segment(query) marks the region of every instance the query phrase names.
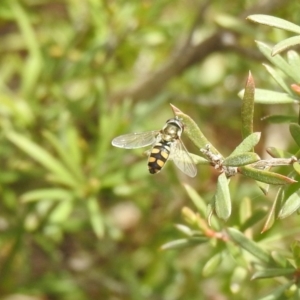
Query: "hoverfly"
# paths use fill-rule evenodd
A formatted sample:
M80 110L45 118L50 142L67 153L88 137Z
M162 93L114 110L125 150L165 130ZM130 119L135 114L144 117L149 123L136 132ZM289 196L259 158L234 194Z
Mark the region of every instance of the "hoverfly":
M161 170L169 159L173 160L176 166L187 175L191 177L195 177L197 173L196 167L186 148L181 140L181 136L184 130L183 123L177 118L172 118L167 121L162 129L160 130L149 131L140 133L132 133L119 136L113 139L112 145L116 147L128 149L132 149L144 147L152 145L152 149L147 151L148 157L148 166L150 174L155 174L161 171Z

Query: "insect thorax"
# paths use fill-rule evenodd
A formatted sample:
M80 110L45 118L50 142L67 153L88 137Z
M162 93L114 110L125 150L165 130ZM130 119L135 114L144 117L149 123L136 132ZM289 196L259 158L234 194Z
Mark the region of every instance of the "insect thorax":
M183 129L178 122L168 122L164 127L161 132L162 136L162 139L169 142L172 142L180 138L180 137L182 133Z

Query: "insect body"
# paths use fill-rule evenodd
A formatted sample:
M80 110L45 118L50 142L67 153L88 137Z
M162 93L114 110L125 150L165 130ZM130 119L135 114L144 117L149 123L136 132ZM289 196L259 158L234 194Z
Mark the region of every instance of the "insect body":
M152 150L148 151L148 167L151 174L159 173L169 158L173 160L177 167L186 174L191 177L195 177L197 173L196 167L192 159L181 140L181 135L184 129L182 122L177 118L169 119L161 130L151 131L140 133L134 133L122 135L112 140L112 145L117 147L129 149L140 148L152 145Z

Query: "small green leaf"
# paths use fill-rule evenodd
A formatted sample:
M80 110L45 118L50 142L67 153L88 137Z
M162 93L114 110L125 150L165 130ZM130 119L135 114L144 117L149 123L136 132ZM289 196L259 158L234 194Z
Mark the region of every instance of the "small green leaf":
M261 135L261 133L259 132L255 132L246 137L235 149L230 155L230 156L239 154L243 154L244 152L248 152L250 151L256 146L260 139Z
M296 25L295 24L280 18L267 15L259 14L254 14L256 15L251 15L246 18L246 19L251 21L257 23L270 26L273 27L289 31L300 34L300 27Z
M222 261L222 252L221 252L212 256L205 264L202 269L202 275L205 277L207 277L219 271L220 265Z
M291 123L289 126L289 129L292 136L294 140L300 148L300 125L295 123Z
M242 101L241 113L242 125L242 134L243 138L245 138L249 136L249 135L253 133L253 125L254 107L254 103L255 85L254 80L251 74L251 72L249 72L249 73L246 84L245 90Z
M239 229L242 231L248 230L247 229L252 227L262 220L266 215L266 211L264 210L255 210L251 216L242 224L241 225Z
M235 167L247 165L258 161L261 158L255 153L251 152L248 152L240 154L232 155L231 155L224 160L222 164L225 166L230 166Z
M279 286L279 287L273 290L268 292L268 295L262 297L256 300L282 300L287 298L284 296L286 292L294 283L293 281L289 281L289 282Z
M228 228L228 231L230 236L234 242L235 242L244 249L256 257L260 260L266 263L270 263L271 259L270 255L260 248L254 241L249 239L242 234L241 232L234 228Z
M251 280L260 279L277 277L281 276L292 275L295 271L295 269L291 268L274 268L270 269L267 269L256 271L251 278Z
M186 248L192 246L194 246L198 244L205 243L209 240L207 237L198 237L196 238L192 238L178 239L167 243L161 246L160 249L163 250L179 249Z
M300 164L298 162L294 162L293 165L294 170L299 174L300 174Z
M286 93L292 95L291 90L288 85L287 85L282 77L283 76L278 73L280 72L276 70L270 66L266 64L263 64L263 65L270 74L281 87Z
M281 149L280 149L273 147L269 147L265 150L267 150L267 153L271 155L272 157L277 158L291 158L293 155L290 153Z
M270 123L278 124L283 123L289 123L294 122L294 123L298 121L298 118L296 116L288 115L270 115L262 118L262 120L266 121Z
M297 241L293 241L293 243L291 245L291 249L293 254L293 258L296 266L298 270L300 267L300 242L296 240Z
M286 93L272 91L268 90L260 89L256 89L255 92L255 101L256 103L265 104L281 104L298 103L299 101L295 98L292 97ZM241 92L242 93L244 92L242 90L239 94L239 96Z
M60 182L72 187L78 187L78 182L73 176L60 162L60 161L55 158L45 150L37 144L29 140L29 139L22 135L14 132L7 133L7 138L14 144L29 155L33 159L38 162L51 172L53 173L54 177L58 179Z
M74 197L70 191L64 189L58 188L50 188L48 189L38 189L27 192L23 194L21 198L22 202L30 202L42 200L47 200L51 201L56 200L69 200L73 198Z
M276 66L288 76L292 78L296 82L300 82L300 75L298 71L294 70L294 68L284 59L283 59L281 55L272 56L272 48L264 43L256 41L257 45L259 49L265 56L270 62Z
M210 150L215 154L222 156L213 146L207 139L201 131L200 129L192 118L185 114L180 110L176 107L174 105L170 104L171 107L175 115L176 116L180 118L183 122L185 126L185 134L192 140L195 145L201 149L206 147L206 145L210 145Z
M104 222L103 215L100 208L100 204L97 199L96 197L91 197L85 201L87 201L87 207L88 209L90 222L92 227L95 234L98 238L102 238L104 235Z
M280 42L275 45L272 50L272 56L296 46L300 44L300 36L295 36L293 37L287 38Z
M187 184L183 184L184 187L188 195L203 217L205 214L207 209L207 205L203 198L198 194L196 190L189 185Z
M244 166L239 168L238 171L242 174L253 179L266 183L275 185L279 185L291 183L295 183L296 181L295 180L280 174L263 170L253 168L248 166Z
M289 196L286 200L279 213L278 217L281 219L288 217L290 215L296 211L300 206L300 192L298 189L298 191Z
M299 54L295 51L293 50L291 50L287 52L287 58L290 65L294 70L296 72L300 70L300 58Z
M229 183L227 178L226 177L225 173L223 173L219 175L217 185L215 197L215 208L217 216L222 219L226 221L229 217L231 214L231 199L229 189Z
M73 158L70 151L62 146L62 144L54 134L48 131L44 131L43 134L45 137L52 145L58 154L65 166L67 166L70 171L76 176L79 181L83 181L83 175L81 171L80 165L78 165L76 161ZM74 144L72 148L76 147L75 146Z
M69 201L60 201L62 202L58 202L57 206L51 211L49 215L49 219L51 223L60 224L66 223L64 222L69 219L74 207L73 203Z

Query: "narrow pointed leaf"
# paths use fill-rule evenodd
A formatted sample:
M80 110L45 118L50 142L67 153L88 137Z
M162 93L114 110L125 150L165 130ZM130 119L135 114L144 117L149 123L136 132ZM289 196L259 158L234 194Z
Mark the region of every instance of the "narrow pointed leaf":
M249 136L249 135L253 133L253 125L254 107L254 103L255 85L254 80L251 74L251 72L249 72L249 73L246 84L245 90L242 101L241 113L242 125L242 137L245 138Z
M272 52L272 56L273 56L284 51L296 46L300 44L300 36L295 36L286 39L278 43L273 47Z
M22 202L30 202L42 200L47 200L52 201L59 200L63 200L63 201L72 199L74 197L70 191L64 189L58 188L52 188L48 189L39 189L27 192L23 194L21 198Z
M293 163L293 167L295 171L299 174L300 174L300 164L298 162L294 162L296 163Z
M299 34L300 34L300 27L296 25L295 24L280 18L267 15L259 14L255 14L247 17L247 20L249 20L253 22L261 24L266 25L277 28L289 31Z
M215 195L215 207L216 213L218 217L224 220L227 220L231 214L231 201L229 189L229 183L227 178L226 177L225 173L222 173L218 178L216 194Z
M288 281L290 282L281 285L277 288L267 293L269 294L258 299L256 300L282 300L287 298L284 296L287 289L291 287L294 283L293 281Z
M259 142L261 135L261 133L259 132L255 132L246 137L235 149L230 155L229 157L233 155L242 154L242 153L251 151L257 144Z
M224 166L230 166L235 167L247 165L258 161L260 158L256 153L252 152L248 152L240 154L232 155L231 155L224 160L223 163Z
M205 277L207 277L215 273L219 270L221 262L222 262L222 252L221 252L219 253L218 253L213 256L207 261L202 269L202 275Z
M289 64L296 70L299 70L300 68L300 56L297 52L293 50L289 50L287 53L287 56Z
M276 66L288 76L294 79L295 82L300 82L300 74L284 59L279 54L275 56L272 56L272 48L266 44L256 41L257 45L259 49L265 56L270 62Z
M266 269L255 272L251 278L251 280L260 279L270 278L282 276L292 275L295 271L295 269L291 268L275 268L271 269Z
M175 240L167 243L161 246L160 249L163 250L180 249L188 247L198 245L196 244L206 243L209 239L206 237L199 238L201 237L197 238L188 238Z
M293 257L295 264L298 269L300 268L300 242L298 241L294 241L291 246L291 250L292 250Z
M58 154L62 161L68 168L77 178L79 181L83 181L83 175L81 171L80 167L70 154L70 151L62 147L62 145L55 135L48 131L45 131L44 134L45 138L50 142Z
M265 104L282 104L297 103L300 101L286 93L270 91L271 90L257 89L255 91L255 101L256 103ZM244 92L243 89L240 93L239 91L239 96L242 97Z
M99 204L96 197L92 197L88 199L87 200L87 207L88 209L90 222L92 227L95 234L98 238L102 238L104 235L104 222L103 215L100 208L100 202Z
M185 126L185 134L192 140L195 145L201 149L201 148L205 148L205 146L209 144L210 145L210 149L214 154L218 154L221 155L212 145L204 135L193 119L184 113L176 107L174 105L170 104L171 107L175 115L180 118L183 122Z
M266 263L270 262L271 258L269 254L267 253L262 249L253 241L249 239L241 233L241 232L234 228L228 228L228 231L230 236L234 242L235 242L244 249L256 257L260 260Z
M291 89L289 87L285 82L281 75L280 76L279 71L276 70L270 66L266 64L263 64L263 65L270 74L281 87L286 93L292 95L291 93Z
M289 129L292 136L294 140L300 148L300 125L295 123L293 123L289 125Z
M263 170L257 169L250 167L246 166L244 167L240 167L239 170L240 173L255 180L270 184L277 185L279 185L291 183L295 183L296 181L290 178L280 174Z
M281 209L278 216L281 220L282 219L287 217L296 211L300 206L300 191L297 191L288 197Z
M26 153L33 159L39 163L51 172L53 173L54 177L57 177L61 183L63 183L69 186L75 187L79 186L76 180L68 170L55 158L49 153L41 147L24 136L20 134L13 132L7 133L7 138L13 143Z
M246 231L245 230L252 227L262 220L266 215L266 211L264 210L255 210L251 216L242 224L241 225L239 229L242 231Z
M273 147L269 147L265 150L267 150L267 153L271 155L272 157L277 158L291 158L293 155L290 153L281 149L280 149Z
M189 185L187 184L183 184L184 187L187 193L194 204L197 208L198 210L201 214L203 216L205 215L207 207L207 205L202 197L198 194L196 190Z
M279 124L284 123L289 123L294 122L294 123L298 121L298 118L296 116L288 115L270 115L262 118L263 121L267 121L269 123Z

